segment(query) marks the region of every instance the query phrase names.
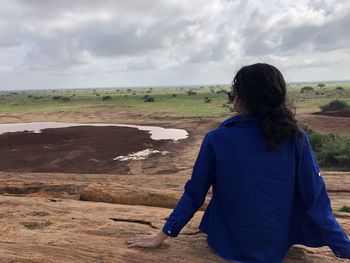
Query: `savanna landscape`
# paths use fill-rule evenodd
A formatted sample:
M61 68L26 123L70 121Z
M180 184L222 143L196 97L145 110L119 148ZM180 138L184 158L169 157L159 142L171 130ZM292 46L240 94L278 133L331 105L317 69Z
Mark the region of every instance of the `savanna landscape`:
M183 186L190 177L203 137L209 130L214 129L224 120L236 114L226 96L231 87L225 85L145 87L27 90L0 91L0 262L214 262L225 262L208 247L205 235L196 228L211 197L210 189L205 203L177 238L169 238L158 249L128 248L124 240L138 234L155 233L160 230L183 192ZM329 82L315 83L288 83L288 97L299 124L307 130L324 178L335 216L346 232L350 233L350 82ZM346 261L335 257L329 247L313 248L296 245L289 250L285 263L338 262ZM148 126L185 130L189 135L179 140L166 139L154 140L149 132L131 127L101 126L88 126L82 124L102 124L100 123ZM31 122L59 122L81 124L69 127L43 129L39 132L27 131L2 132L3 124L29 123ZM145 149L157 150L141 158L118 160L116 156L125 156Z

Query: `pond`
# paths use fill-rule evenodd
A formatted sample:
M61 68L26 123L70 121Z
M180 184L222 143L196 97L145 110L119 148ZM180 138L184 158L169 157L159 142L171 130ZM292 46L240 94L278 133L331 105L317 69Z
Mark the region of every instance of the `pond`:
M109 126L128 127L132 128L136 128L143 131L148 131L151 135L151 139L156 140L170 140L176 141L188 138L188 132L182 129L164 128L157 126L144 126L138 125L120 124L98 123L77 123L55 122L31 122L27 123L18 123L4 124L0 124L0 134L11 132L21 132L26 131L36 133L40 133L42 129L53 128L60 128L80 126L102 126L104 127Z
M175 149L170 144L177 143L181 140L188 138L189 134L185 129L167 128L153 126L107 123L39 122L28 122L26 123L12 123L0 124L0 157L2 161L1 170L11 171L48 172L61 172L112 173L118 171L124 172L128 168L123 166L123 162L127 166L128 161L148 159L151 155L164 156L171 152L166 150Z

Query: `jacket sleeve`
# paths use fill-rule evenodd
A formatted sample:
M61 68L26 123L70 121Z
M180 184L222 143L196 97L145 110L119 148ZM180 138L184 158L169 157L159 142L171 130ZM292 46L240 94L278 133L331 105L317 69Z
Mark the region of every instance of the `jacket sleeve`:
M191 178L186 183L184 187L184 192L174 209L163 226L162 231L169 236L173 237L177 237L182 228L188 223L195 213L203 204L207 193L215 177L215 157L213 148L210 141L210 133L207 133L203 140L196 160L192 172Z
M325 184L323 179L311 145L310 140L305 130L302 130L303 135L303 139L299 153L298 163L297 183L299 191L299 196L300 196L307 214L319 229L324 242L333 252L337 257L350 259L350 241L345 232L337 221L334 215L331 207L331 203L326 190Z

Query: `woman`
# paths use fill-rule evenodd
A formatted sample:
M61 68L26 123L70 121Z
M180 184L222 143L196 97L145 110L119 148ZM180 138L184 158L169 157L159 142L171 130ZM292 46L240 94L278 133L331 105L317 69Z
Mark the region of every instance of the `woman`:
M157 247L168 237L176 237L203 203L208 190L212 186L213 194L199 226L200 230L207 234L208 245L223 258L237 262L250 262L276 263L282 262L292 244L301 244L312 247L329 246L337 257L350 259L350 240L333 215L330 201L308 137L304 129L299 128L293 114L286 104L286 84L280 71L271 65L259 63L241 68L235 76L229 96L239 114L226 120L217 128L208 132L204 138L197 158L193 168L191 179L186 182L183 195L170 215L159 234L132 238L126 241L130 246L149 247Z

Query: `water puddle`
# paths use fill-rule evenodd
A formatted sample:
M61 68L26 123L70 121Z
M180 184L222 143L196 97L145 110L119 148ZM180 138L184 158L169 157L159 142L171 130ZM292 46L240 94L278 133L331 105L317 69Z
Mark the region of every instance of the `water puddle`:
M26 131L36 133L41 133L41 130L49 128L60 128L80 126L112 126L125 127L136 128L143 131L148 131L151 135L151 139L156 140L172 140L175 142L182 139L186 139L188 136L188 131L181 129L165 128L157 126L144 126L138 125L118 124L96 123L77 123L55 122L30 122L28 123L18 123L4 124L0 124L0 134L11 132L21 132Z
M148 156L155 153L160 153L161 155L165 155L169 153L168 151L162 151L149 149L145 149L145 150L140 151L129 154L125 156L118 156L113 159L114 160L122 161L135 160L142 160L147 159Z

